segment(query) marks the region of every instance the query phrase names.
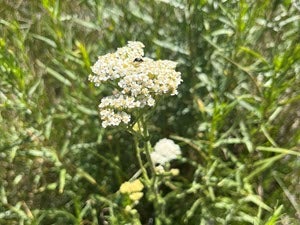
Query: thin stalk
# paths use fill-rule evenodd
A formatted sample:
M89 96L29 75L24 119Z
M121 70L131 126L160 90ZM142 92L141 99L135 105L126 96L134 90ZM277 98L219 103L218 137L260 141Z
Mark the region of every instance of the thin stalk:
M142 161L141 156L141 150L138 145L138 141L136 137L134 135L134 140L135 144L136 154L140 168L142 172L144 178L147 184L150 184L151 182L149 178L145 167Z
M145 141L144 145L144 149L146 154L147 160L150 165L151 174L152 174L151 184L149 188L154 195L154 200L153 202L156 213L157 218L156 219L156 224L159 225L163 224L164 219L165 217L164 213L164 209L162 199L159 194L158 187L158 178L156 174L154 165L150 155L151 151L151 144L148 138L149 137L149 133L148 131L146 118L144 115L139 122L139 130Z
M147 140L144 146L145 148L145 149L147 160L150 164L150 168L153 175L154 177L156 173L155 172L155 168L150 155L151 144L149 140L148 141L149 134L146 121L145 122L145 118L143 115L141 123L142 127L143 138Z

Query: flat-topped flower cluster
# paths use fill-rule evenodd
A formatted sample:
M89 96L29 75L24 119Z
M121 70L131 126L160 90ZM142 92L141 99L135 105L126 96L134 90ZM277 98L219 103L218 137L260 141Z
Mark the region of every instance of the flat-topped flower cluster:
M163 138L156 143L154 147L154 151L152 152L151 153L151 159L154 164L158 164L163 165L175 159L179 156L181 155L181 151L179 145L175 144L174 141L166 138Z
M131 120L130 112L136 108L153 107L155 104L155 99L163 95L176 95L178 86L182 81L180 72L174 71L177 63L169 60L159 60L155 61L152 59L144 57L144 45L140 42L133 42L129 41L127 46L120 48L119 47L115 53L110 53L99 57L97 62L92 67L92 71L94 74L89 76L89 80L95 84L95 86L108 82L112 84L115 88L113 95L102 98L99 107L103 127L112 126L116 126L123 122L123 123L128 124Z

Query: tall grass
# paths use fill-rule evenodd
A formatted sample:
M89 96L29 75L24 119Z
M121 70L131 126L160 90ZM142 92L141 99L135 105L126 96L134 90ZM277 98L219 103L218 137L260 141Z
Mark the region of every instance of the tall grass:
M181 146L183 157L171 165L180 169L180 175L166 181L159 189L165 201L166 224L268 224L299 224L300 216L300 128L300 38L300 7L298 1L252 1L248 0L234 1L189 0L133 1L68 0L16 1L0 0L0 224L57 224L155 224L154 206L143 198L137 206L137 214L129 214L117 193L120 185L131 178L139 168L135 157L133 140L126 132L118 128L102 129L97 110L100 97L106 94L106 87L94 88L87 80L91 65L96 61L98 55L106 54L125 44L129 40L137 40L145 43L147 55L156 59L169 59L179 62L178 70L182 72L183 80L177 97L170 97L161 101L152 120L150 141L154 144L160 138L169 137Z

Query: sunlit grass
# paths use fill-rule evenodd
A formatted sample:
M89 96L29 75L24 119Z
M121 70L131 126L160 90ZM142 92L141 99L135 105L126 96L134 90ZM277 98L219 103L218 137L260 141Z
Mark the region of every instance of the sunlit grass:
M131 215L124 207L124 200L117 195L121 184L132 178L139 169L132 137L120 128L103 129L98 114L99 99L109 93L106 87L96 88L87 81L90 67L97 60L97 56L111 52L133 39L145 43L147 55L155 59L169 59L179 62L177 69L182 73L183 81L179 88L179 96L162 99L151 119L150 140L153 146L160 138L170 138L180 145L183 154L181 159L172 162L172 167L180 169L180 175L165 180L159 189L165 201L166 224L297 224L300 218L300 165L299 161L300 119L300 46L299 41L300 17L298 1L160 1L72 1L68 0L16 1L0 0L0 224L107 224L151 224L156 216L151 203L142 198L136 208L138 214Z

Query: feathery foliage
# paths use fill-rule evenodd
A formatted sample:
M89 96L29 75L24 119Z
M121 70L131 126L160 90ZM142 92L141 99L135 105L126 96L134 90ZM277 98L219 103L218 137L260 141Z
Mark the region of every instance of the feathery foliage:
M152 204L142 198L133 213L125 207L127 199L119 195L118 191L122 183L129 180L139 168L134 151L134 141L130 135L119 128L102 129L97 110L99 99L107 94L106 86L95 88L87 79L93 64L99 55L114 51L131 40L142 41L145 45L148 56L155 59L169 59L178 62L183 81L179 88L179 94L162 100L151 119L150 140L152 144L164 137L170 138L180 145L183 154L180 160L172 162L172 167L180 169L179 176L166 177L160 188L165 204L165 224L199 224L203 225L226 224L251 224L256 225L299 224L300 216L300 39L300 4L293 0L276 1L180 0L134 1L66 0L18 1L0 0L0 220L0 224L56 225L65 224L155 224L155 215Z

